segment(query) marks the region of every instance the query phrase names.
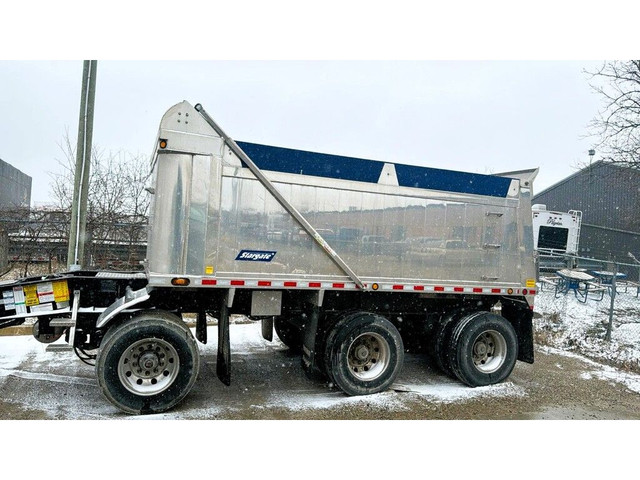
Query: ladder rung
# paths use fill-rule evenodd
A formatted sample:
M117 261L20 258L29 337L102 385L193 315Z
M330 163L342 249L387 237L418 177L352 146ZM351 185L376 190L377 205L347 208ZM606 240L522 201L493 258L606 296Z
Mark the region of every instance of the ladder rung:
M62 343L58 344L53 343L53 344L48 344L45 350L48 352L59 352L72 351L73 349L72 345L66 344L67 343L63 344Z
M58 318L50 320L49 325L53 327L68 327L75 326L75 322L76 323L73 319L69 318Z

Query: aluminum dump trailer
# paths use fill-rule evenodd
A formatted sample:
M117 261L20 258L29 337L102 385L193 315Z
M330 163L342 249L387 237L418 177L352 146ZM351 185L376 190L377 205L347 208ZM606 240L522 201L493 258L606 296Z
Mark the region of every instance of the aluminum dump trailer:
M22 280L1 285L5 310L0 310L0 327L38 316L34 336L47 343L63 335L83 357L95 356L97 378L105 397L120 409L133 413L160 412L176 406L188 393L197 377L199 362L196 340L207 343L207 316L217 318L218 338L217 374L224 383L230 384L229 315L241 314L262 322L262 336L271 341L274 331L289 348L301 353L303 367L311 379L324 379L349 395L373 394L389 388L401 370L405 351L430 351L443 371L470 386L494 384L508 378L517 360L533 363L532 315L535 290L531 198L536 169L501 175L484 175L303 151L231 140L201 106L183 102L167 110L161 122L152 158L152 201L145 273L71 272L48 278ZM195 337L181 319L189 312L197 318Z

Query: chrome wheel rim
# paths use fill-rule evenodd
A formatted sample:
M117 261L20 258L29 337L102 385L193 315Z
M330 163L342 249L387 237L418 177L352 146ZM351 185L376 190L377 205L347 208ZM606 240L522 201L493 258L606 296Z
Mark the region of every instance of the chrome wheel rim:
M472 358L475 366L481 373L492 373L498 370L504 364L507 353L507 344L505 339L502 334L494 330L489 330L480 334L473 343L472 350Z
M118 374L121 382L127 390L137 395L146 396L158 394L167 389L173 382L178 374L180 366L177 352L171 344L161 339L152 338L138 341L133 344L122 354L118 363Z
M353 341L349 347L347 355L347 362L350 373L360 380L373 380L382 374L390 363L390 349L388 343L381 335L374 333L366 333L359 336Z

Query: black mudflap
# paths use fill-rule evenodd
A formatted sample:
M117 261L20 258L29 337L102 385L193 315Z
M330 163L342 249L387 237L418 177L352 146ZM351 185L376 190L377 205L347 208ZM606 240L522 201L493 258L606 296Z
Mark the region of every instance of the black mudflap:
M262 337L266 340L270 342L273 340L273 335L274 319L274 317L266 318L261 320L261 329Z
M227 306L227 298L226 294L223 298L218 323L218 345L217 358L216 373L218 377L225 385L230 386L230 381L231 366L230 351L229 324L229 310Z
M197 313L196 334L196 339L203 344L207 344L207 329L206 312L201 311Z
M303 368L308 378L316 380L322 378L322 373L317 364L316 359L316 338L318 326L319 314L319 306L313 305L304 329L303 350L303 354L301 362Z
M516 332L518 340L518 355L517 359L526 363L534 363L533 324L533 311L529 309L528 305L524 302L509 301L502 299L502 316L511 322Z

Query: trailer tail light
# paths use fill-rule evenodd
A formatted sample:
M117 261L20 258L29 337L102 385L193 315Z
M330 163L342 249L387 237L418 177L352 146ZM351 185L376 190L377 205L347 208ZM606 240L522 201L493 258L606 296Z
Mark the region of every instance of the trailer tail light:
M165 139L160 139L159 141L159 145L160 149L166 149L167 145L167 140Z
M190 280L188 278L184 278L180 277L178 278L174 278L171 280L171 284L175 286L187 286L190 284Z

